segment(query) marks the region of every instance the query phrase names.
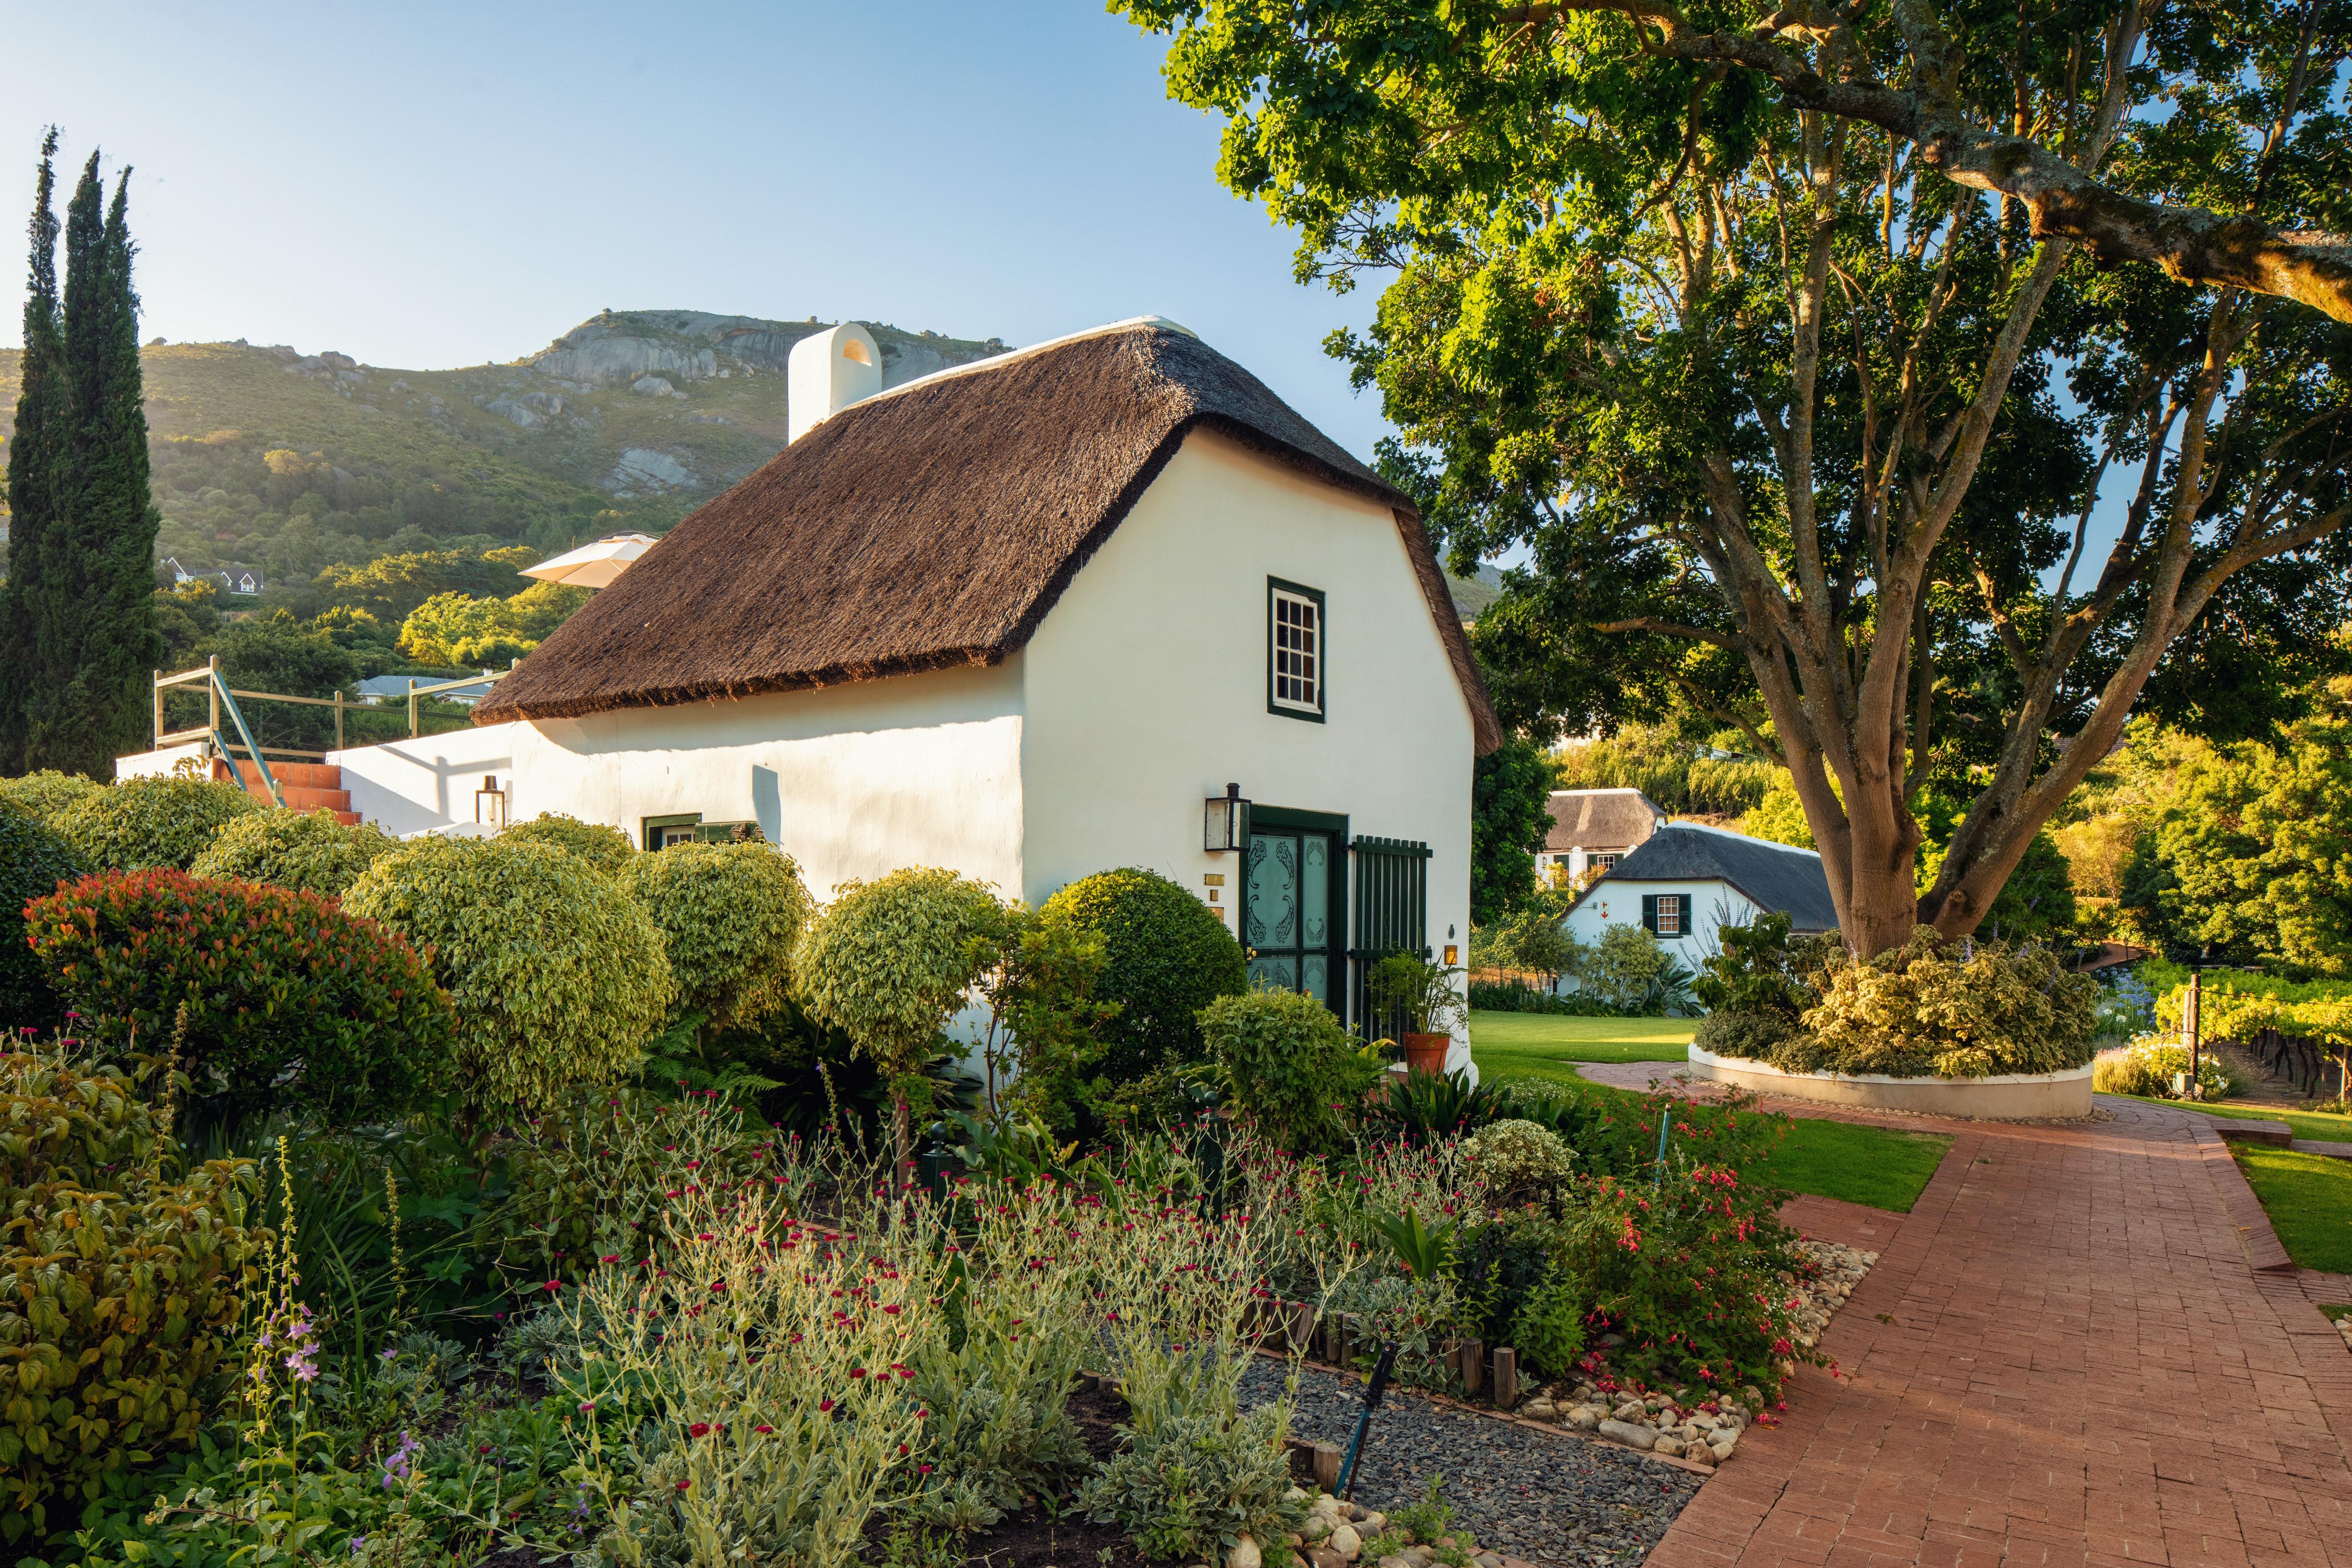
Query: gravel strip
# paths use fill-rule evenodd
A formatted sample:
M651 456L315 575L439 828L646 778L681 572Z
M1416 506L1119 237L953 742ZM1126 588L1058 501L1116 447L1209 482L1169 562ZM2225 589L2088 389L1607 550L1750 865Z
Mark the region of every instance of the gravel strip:
M1352 1491L1354 1501L1379 1510L1422 1500L1432 1478L1443 1475L1444 1500L1486 1548L1548 1565L1629 1567L1641 1563L1706 1479L1611 1445L1536 1430L1437 1405L1408 1393L1391 1390L1373 1418ZM1298 1436L1346 1445L1360 1410L1361 1384L1307 1366L1303 1371L1292 1430ZM1278 1397L1286 1368L1280 1363L1260 1361L1243 1375L1244 1406Z

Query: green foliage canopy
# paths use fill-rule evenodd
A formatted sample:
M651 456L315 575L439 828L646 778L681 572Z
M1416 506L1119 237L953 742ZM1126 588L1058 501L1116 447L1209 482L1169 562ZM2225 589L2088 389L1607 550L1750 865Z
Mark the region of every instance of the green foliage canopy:
M58 1005L26 942L23 911L28 900L54 892L60 882L79 878L83 868L72 847L35 816L5 798L0 798L0 1036L23 1027L43 1028L54 1022Z
M601 874L614 875L624 870L639 853L625 833L610 825L588 823L562 813L545 813L509 826L499 837L506 842L546 845L580 858Z
M1331 340L1402 433L1381 455L1461 566L1519 548L1530 558L1475 627L1505 721L1533 734L1587 731L1688 703L1792 771L1849 937L1871 952L1899 946L1921 920L1956 936L1976 929L2040 827L2116 740L2135 704L2240 731L2273 721L2291 685L2335 664L2351 514L2352 282L2313 232L2345 227L2352 145L2339 80L2352 16L2223 0L2151 13L2124 0L2082 0L2034 14L1880 7L1793 28L1753 5L1700 14L1446 0L1273 8L1240 0L1129 0L1116 8L1171 37L1165 73L1173 97L1226 117L1219 178L1299 231L1301 277L1389 279L1370 331ZM1912 794L1929 778L1966 785L1968 806L1925 896L1915 882ZM2130 500L2120 533L2103 550L2090 524L2108 478Z
M774 1009L789 982L793 951L814 907L793 859L764 843L694 844L625 858L614 874L620 887L635 898L663 933L679 1012L701 1014L709 1028L721 1028Z
M1535 889L1535 853L1541 849L1553 823L1547 804L1555 782L1549 761L1541 748L1517 735L1511 735L1495 751L1475 759L1473 776L1471 892L1473 923L1485 926L1524 906Z
M1108 960L1097 994L1121 1010L1103 1026L1102 1072L1116 1083L1132 1082L1158 1068L1202 1060L1200 1011L1220 996L1237 995L1247 990L1247 962L1240 943L1200 899L1166 877L1140 868L1104 871L1068 884L1045 902L1044 911L1066 916L1105 939Z
M53 817L51 826L89 865L113 870L138 870L159 867L185 870L229 822L263 812L265 806L237 784L176 776L149 776L124 780L97 792Z
M1353 1109L1382 1074L1381 1063L1359 1050L1355 1041L1319 999L1291 992L1260 991L1215 998L1201 1013L1201 1026L1211 1058L1226 1089L1227 1103L1251 1120L1279 1148L1300 1153L1328 1153L1342 1146L1361 1117Z
M288 808L268 808L226 822L188 868L197 878L261 883L338 899L373 861L395 848L397 842L373 823L342 824L325 808L306 813Z

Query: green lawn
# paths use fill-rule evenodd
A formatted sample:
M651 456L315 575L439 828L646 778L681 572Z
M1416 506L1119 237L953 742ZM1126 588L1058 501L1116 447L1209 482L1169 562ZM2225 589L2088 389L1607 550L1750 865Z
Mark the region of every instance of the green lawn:
M2331 1272L2352 1272L2352 1165L2319 1155L2257 1146L2233 1145L2232 1152L2292 1260L2300 1267Z
M1577 1062L1684 1061L1693 1026L1690 1020L1591 1018L1475 1010L1470 1016L1473 1050L1484 1079L1532 1079L1561 1084L1592 1095L1629 1093L1593 1084L1576 1072ZM1898 1131L1811 1118L1797 1118L1770 1161L1771 1178L1793 1190L1907 1214L1951 1142L1948 1136Z

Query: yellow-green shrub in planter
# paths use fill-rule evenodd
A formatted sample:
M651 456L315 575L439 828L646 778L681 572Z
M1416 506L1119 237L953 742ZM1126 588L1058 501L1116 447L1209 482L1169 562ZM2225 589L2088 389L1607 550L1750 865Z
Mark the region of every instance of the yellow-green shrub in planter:
M789 982L793 950L814 908L793 859L765 843L684 844L656 853L635 855L620 866L616 879L637 900L664 935L680 1011L703 1014L711 1027L720 1027L772 1011Z
M306 813L284 808L270 808L227 822L188 868L195 877L256 883L339 898L368 866L397 847L397 841L372 823L343 825L326 808Z
M1861 962L1841 952L1820 972L1820 998L1803 1016L1804 1031L1775 1046L1769 1060L1782 1070L1958 1079L2051 1073L2083 1067L2092 1058L2097 983L2087 975L2067 973L2051 951L2032 944L2012 949L1993 943L1976 943L1972 952L1924 926L1902 948Z
M614 874L635 858L638 852L625 833L614 826L583 821L562 813L544 813L507 827L499 837L508 843L550 846L575 855L605 875Z
M0 1054L0 1536L12 1542L66 1523L103 1489L103 1477L190 1442L233 1391L229 1354L259 1237L243 1223L257 1184L251 1161L212 1161L176 1184L155 1174L169 1135L136 1082L114 1068L91 1068L26 1052Z
M635 899L574 855L544 846L500 838L480 840L430 837L409 842L376 861L346 892L343 910L399 932L422 952L457 1009L457 1073L459 1096L476 1114L533 1113L552 1104L568 1085L614 1082L633 1068L667 1012L674 990L661 933Z
M263 805L236 784L180 777L147 777L126 780L94 793L54 816L49 824L92 867L111 870L137 870L159 868L185 870L211 844L217 831L233 820L262 812Z

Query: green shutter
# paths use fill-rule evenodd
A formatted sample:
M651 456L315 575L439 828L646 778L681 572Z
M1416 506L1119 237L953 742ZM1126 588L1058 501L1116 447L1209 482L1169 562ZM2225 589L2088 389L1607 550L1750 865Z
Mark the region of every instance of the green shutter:
M1654 935L1658 932L1658 897L1654 895L1644 895L1642 900L1642 918L1644 927Z

